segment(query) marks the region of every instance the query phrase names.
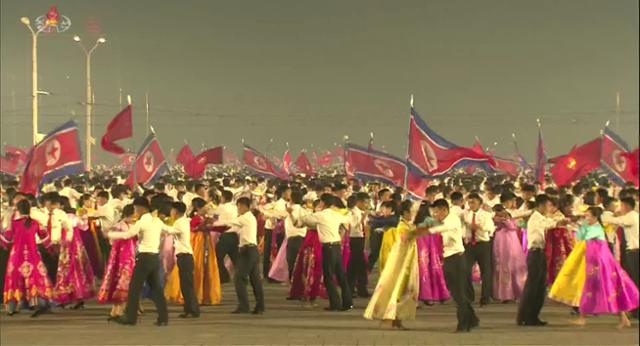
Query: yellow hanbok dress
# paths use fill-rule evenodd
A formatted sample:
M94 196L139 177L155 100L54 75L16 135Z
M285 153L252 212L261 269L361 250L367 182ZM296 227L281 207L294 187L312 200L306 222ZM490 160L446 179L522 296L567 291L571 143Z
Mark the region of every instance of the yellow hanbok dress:
M380 249L379 260L378 259L379 269L381 273L384 269L387 261L389 257L391 251L398 238L398 232L397 228L390 228L384 231Z
M415 226L402 218L396 230L397 240L393 245L370 301L364 313L365 319L394 320L415 320L419 290L418 265Z
M191 243L193 251L194 265L194 287L198 303L202 305L213 305L221 303L221 287L215 249L215 244L209 231L198 231L197 228L203 220L199 215L194 215L191 221Z

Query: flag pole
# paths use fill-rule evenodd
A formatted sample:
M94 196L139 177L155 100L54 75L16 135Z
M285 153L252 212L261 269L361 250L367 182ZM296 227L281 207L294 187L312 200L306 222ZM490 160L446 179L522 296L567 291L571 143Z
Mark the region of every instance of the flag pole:
M616 132L619 132L620 130L620 110L621 96L619 91L617 92L616 93Z
M407 187L407 183L409 171L408 159L409 157L409 142L407 142L406 152L405 159L405 170L404 185L403 187L406 193L408 193ZM414 95L410 93L410 114L408 128L408 137L406 138L410 138L411 128L411 119L414 108Z
M146 125L147 131L146 133L148 136L149 132L149 104L148 93L149 92L145 93L145 99L146 117Z
M138 153L136 152L135 151L136 145L135 140L135 136L132 135L132 143L133 145L132 152L135 152L134 158L132 161L131 165L132 179L132 194L136 193L137 188L136 183L136 173L135 166L137 161L137 157ZM132 109L132 100L131 95L128 94L127 97L128 106L131 107L131 111L133 114Z

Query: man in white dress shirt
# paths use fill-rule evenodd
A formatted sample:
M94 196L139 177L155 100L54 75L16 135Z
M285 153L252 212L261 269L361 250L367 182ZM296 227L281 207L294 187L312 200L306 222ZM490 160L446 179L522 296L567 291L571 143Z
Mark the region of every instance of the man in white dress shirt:
M265 224L263 260L263 277L270 282L274 281L268 278L268 274L271 268L271 244L275 241L277 249L281 245L285 235L284 232L279 232L276 228L278 222L282 222L285 218L287 214L287 204L291 198L291 188L287 185L281 185L276 190L275 195L276 201L269 205L261 209L262 213L267 217ZM274 237L277 239L272 239Z
M285 210L286 215L285 218L285 235L287 240L286 249L286 255L289 277L291 279L298 251L302 244L306 235L307 229L306 227L298 227L294 224L293 219ZM294 215L299 218L305 211L302 206L303 200L302 190L296 189L291 192L291 205Z
M349 236L350 257L347 274L349 286L352 290L352 295L356 294L360 297L366 298L370 296L367 287L367 270L364 250L365 242L365 234L367 222L367 213L369 209L370 203L369 195L365 192L360 192L350 197L355 205L351 208Z
M545 239L546 231L550 229L566 223L565 221L557 221L546 216L550 213L552 206L552 202L547 195L542 194L535 197L536 209L529 219L527 225L527 238L528 246L527 263L528 275L520 299L517 316L517 324L525 326L545 326L547 322L540 320L539 315L544 303L546 295L546 286L547 268L545 252Z
M257 221L251 210L251 199L244 197L238 199L236 203L238 210L238 217L226 224L236 228L239 236L239 253L234 278L235 288L238 301L238 308L231 313L240 314L249 313L249 305L246 286L249 280L253 289L256 305L252 313L255 314L262 314L265 309L262 281L260 276L259 255L257 247Z
M491 239L495 230L495 226L493 222L491 213L482 209L483 201L481 197L476 193L470 193L467 198L469 209L463 213L463 219L465 227L465 253L468 263L469 277L471 278L471 269L475 263L479 264L481 276L482 286L480 306L488 304L492 295L492 266L491 260L492 254ZM470 293L472 301L474 301L475 293L472 286Z
M438 199L431 205L433 218L439 221L439 225L428 228L428 231L433 234L438 233L442 235L443 243L443 270L447 287L457 307L457 325L456 332L468 332L473 328L479 326L479 321L472 306L472 297L470 296L471 284L471 279L468 273L468 263L465 257L465 248L463 242L463 238L465 233L465 229L458 216L450 212L449 206L447 201L443 199Z
M228 255L235 267L238 255L238 243L239 243L237 231L234 227L220 234L216 247L216 255L221 283L226 283L230 281L230 275L225 266L225 257ZM230 190L222 190L220 203L214 211L213 209L213 215L217 217L217 222L223 224L227 224L228 222L237 218L238 214L237 206L233 202L234 195Z
M321 211L301 216L298 220L293 213L293 209L289 207L288 211L298 226L317 228L320 242L322 243L323 276L325 288L329 297L330 306L324 310L333 311L346 311L352 309L352 293L342 266L341 242L340 233L340 225L349 223L349 217L332 208L337 204L337 197L325 192L320 198L320 205ZM341 299L337 291L334 282L334 275L341 289Z
M138 244L136 260L129 286L127 304L124 316L115 322L127 325L135 325L137 321L140 295L145 282L149 285L151 296L159 316L154 324L158 326L166 326L168 322L168 314L167 307L160 278L160 269L159 250L162 231L169 232L173 231L157 216L157 210L162 207L161 197L154 197L150 206L146 198L140 197L135 199L133 203L136 213L141 216L136 223L126 231L120 232L110 232L107 236L111 239L128 239L138 236Z
M59 191L59 195L63 196L68 198L70 203L71 207L76 208L78 199L83 195L77 191L73 188L72 187L72 181L70 178L66 178L63 182L63 188Z
M193 252L191 244L190 229L190 219L185 217L186 207L184 203L180 202L173 202L171 210L171 216L176 220L173 225L174 231L170 233L174 235L174 243L177 267L178 265L181 292L184 299L183 309L184 313L178 316L181 318L198 318L200 314L199 306L197 300L194 287L194 279L193 275L194 269L194 265Z

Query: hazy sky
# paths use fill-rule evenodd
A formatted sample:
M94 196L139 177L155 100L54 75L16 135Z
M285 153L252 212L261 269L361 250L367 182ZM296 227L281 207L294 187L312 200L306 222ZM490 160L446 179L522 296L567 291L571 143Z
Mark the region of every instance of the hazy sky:
M270 137L276 139L270 151L281 153L287 140L294 149L311 146L329 148L347 133L354 142L366 144L370 130L376 132L375 145L401 156L405 152L410 93L415 94L415 106L430 126L447 139L460 145L471 145L476 134L487 147L496 140L498 154L512 153L511 132L518 134L520 148L527 157L534 159L537 117L541 117L548 154L566 153L574 143L585 142L597 135L608 118L616 130L615 93L620 90L622 98L619 132L632 145L637 145L639 99L638 0L558 0L318 1L157 1L145 0L123 1L58 0L58 11L72 20L72 28L65 34L43 35L39 41L40 89L54 93L41 98L40 109L42 133L73 117L84 127L84 55L71 39L75 33L93 43L98 36L87 29L99 27L108 42L93 53L93 77L96 102L94 131L99 141L106 124L119 109L119 88L134 97L135 140L124 143L139 146L145 135L144 93L149 92L151 120L165 153L188 140L196 150L204 140L207 146L223 144L239 150L242 138L258 149L267 150ZM36 17L46 12L52 1L1 0L0 34L1 52L1 141L25 146L31 142L31 36L18 19L22 16Z

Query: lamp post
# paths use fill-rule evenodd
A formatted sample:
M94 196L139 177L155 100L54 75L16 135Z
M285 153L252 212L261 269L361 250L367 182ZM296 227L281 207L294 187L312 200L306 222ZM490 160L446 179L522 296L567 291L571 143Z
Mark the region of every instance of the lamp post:
M32 28L30 20L28 17L21 17L20 21L28 28L32 35L32 141L34 146L37 142L38 134L38 76L37 53L37 39L39 35L42 31L46 29L49 24L47 23L40 28L36 31Z
M72 38L82 49L86 57L86 143L85 141L86 149L86 163L87 169L91 169L92 163L91 146L95 143L91 133L92 123L91 119L92 113L92 107L94 102L91 79L91 57L94 50L101 44L105 43L106 39L102 37L98 38L93 46L89 50L84 46L81 39L77 34Z

